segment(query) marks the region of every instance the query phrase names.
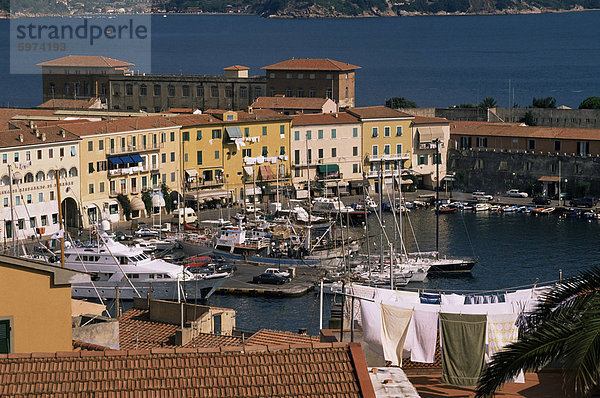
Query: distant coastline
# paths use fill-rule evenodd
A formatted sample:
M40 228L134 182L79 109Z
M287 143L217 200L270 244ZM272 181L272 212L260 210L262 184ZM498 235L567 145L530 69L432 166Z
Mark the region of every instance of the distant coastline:
M512 9L492 11L460 12L453 12L441 11L433 13L401 11L396 14L383 14L365 13L361 15L349 15L338 13L325 14L319 13L312 13L304 10L299 12L279 13L267 15L250 12L164 12L142 13L87 13L64 15L66 14L31 14L11 15L5 12L0 14L0 19L38 18L51 17L81 18L102 17L113 17L131 15L171 16L182 16L217 15L240 16L259 16L264 18L285 19L316 19L337 18L341 19L348 18L378 18L401 17L436 16L505 15L549 14L594 11L599 11L600 9L596 8L590 8L576 7L571 9Z

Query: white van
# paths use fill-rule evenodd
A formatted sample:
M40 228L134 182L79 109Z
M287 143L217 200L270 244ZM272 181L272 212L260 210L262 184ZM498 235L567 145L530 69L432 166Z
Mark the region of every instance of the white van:
M192 209L187 207L184 209L176 209L173 211L174 219L173 221L177 223L181 223L185 222L190 223L197 221L197 217L195 211ZM183 217L180 218L180 214L183 214Z

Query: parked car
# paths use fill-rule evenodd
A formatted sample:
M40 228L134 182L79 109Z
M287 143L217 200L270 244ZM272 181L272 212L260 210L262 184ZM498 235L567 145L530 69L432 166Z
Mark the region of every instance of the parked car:
M527 198L528 196L529 195L525 192L521 192L517 189L511 189L506 192L506 196L511 197L516 197Z
M285 283L289 280L286 278L275 274L269 273L264 273L253 277L253 283L262 284L260 283L267 284L271 284L280 285Z
M570 202L570 206L590 207L590 208L594 206L596 203L594 199L590 197L583 197L585 198L580 198L571 200Z
M484 192L480 191L476 191L472 193L472 199L477 200L492 200L494 199L492 195L487 194Z
M118 232L115 232L115 237L118 241L122 241L131 240L132 238L132 236L124 233L125 232L120 231L116 231Z
M135 231L134 235L137 237L157 237L159 234L159 232L148 228L141 228L136 231Z
M282 271L277 268L267 268L264 272L264 273L273 274L286 278L288 278L290 277L290 273L285 271Z
M546 197L538 196L539 197L534 197L532 201L535 205L547 205L551 203L550 199Z

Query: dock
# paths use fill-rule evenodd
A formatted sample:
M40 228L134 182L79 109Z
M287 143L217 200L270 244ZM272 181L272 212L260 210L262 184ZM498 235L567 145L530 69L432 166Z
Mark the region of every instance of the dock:
M264 272L269 267L243 264L237 265L237 269L233 274L214 294L244 295L257 296L282 297L297 297L302 296L314 289L315 285L323 271L317 268L307 267L295 267L295 276L291 281L281 285L263 284L252 283L252 278ZM282 272L289 270L282 268Z

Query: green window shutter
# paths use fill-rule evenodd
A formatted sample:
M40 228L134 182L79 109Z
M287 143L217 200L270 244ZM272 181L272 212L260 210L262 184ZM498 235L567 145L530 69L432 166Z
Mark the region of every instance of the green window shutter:
M0 354L6 354L10 353L10 320L0 320Z

